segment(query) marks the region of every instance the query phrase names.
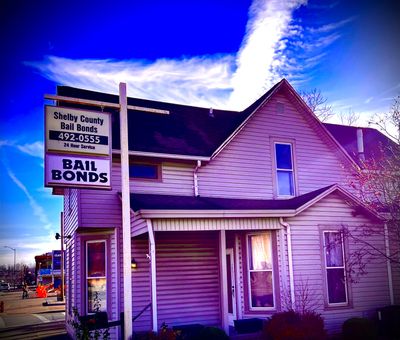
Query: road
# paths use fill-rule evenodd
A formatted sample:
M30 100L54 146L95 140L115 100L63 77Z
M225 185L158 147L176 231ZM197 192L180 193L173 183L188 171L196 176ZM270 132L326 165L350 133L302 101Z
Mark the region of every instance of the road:
M4 302L4 311L0 313L0 339L67 339L65 328L65 306L58 302L55 295L44 298L37 298L35 292L31 291L28 299L22 299L22 292L0 292L0 303ZM47 306L42 305L47 302Z

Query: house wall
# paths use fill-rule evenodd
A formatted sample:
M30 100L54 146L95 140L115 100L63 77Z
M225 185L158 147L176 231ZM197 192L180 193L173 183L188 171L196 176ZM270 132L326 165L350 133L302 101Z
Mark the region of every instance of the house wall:
M336 183L346 184L346 172L342 167L342 160L334 153L338 152L328 144L321 133L309 124L303 116L283 94L277 94L251 118L243 129L221 152L216 158L199 170L199 188L201 196L238 198L269 199L274 198L274 184L273 161L274 155L273 144L274 140L293 142L298 192L299 195ZM281 114L276 113L276 105L278 101L285 104L285 111Z
M220 287L218 241L218 232L156 232L155 236L157 261L157 287L158 321L159 326L164 322L170 326L197 323L208 325L221 325L220 308Z
M113 162L112 166L111 185L113 189L109 191L103 190L94 190L80 189L80 208L81 212L80 223L80 227L101 227L120 226L122 222L121 217L121 202L118 193L121 193L121 184L120 163ZM162 164L162 181L157 181L130 179L131 193L163 194L176 195L184 195L188 196L193 195L193 174L194 166L183 163L174 163L166 162Z
M141 237L132 239L132 258L134 258L137 264L137 268L132 271L132 315L134 319L151 301L151 279L150 281L151 273L150 262L146 255L149 254L149 243L147 234ZM151 315L152 307L148 307L133 323L133 328L134 332L149 331L152 327L152 320Z
M66 319L70 320L72 316L73 307L80 307L78 298L80 297L79 284L78 278L75 274L77 271L77 264L80 260L80 255L77 249L77 238L74 233L78 227L79 221L79 190L75 189L65 189L64 194L63 224L64 228L64 235L71 235L72 239L65 239L65 269L66 267L65 276L65 290L66 312ZM69 332L73 335L73 330L67 321L66 326Z
M354 233L358 227L374 223L361 215L352 216L353 209L346 204L338 194L332 194L306 210L296 217L287 219L292 228L292 248L295 286L298 294L305 288L312 292L309 303L311 307L321 313L325 320L325 325L329 332L339 332L344 321L352 317L365 317L376 316L376 309L390 303L386 263L383 259L369 260L366 266L367 274L359 278L358 282L348 283L350 296L349 305L345 307L327 307L325 301L326 291L325 287L324 254L322 243L322 231L332 229L340 230L345 225ZM383 235L381 234L366 239L381 249L385 249ZM349 239L345 239L345 246L347 255L359 247Z

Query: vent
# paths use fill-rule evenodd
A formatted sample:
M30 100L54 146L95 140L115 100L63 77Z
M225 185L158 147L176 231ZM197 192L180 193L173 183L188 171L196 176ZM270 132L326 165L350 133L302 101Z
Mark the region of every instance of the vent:
M276 105L276 110L277 114L283 114L285 110L285 106L284 103L280 102L277 102Z
M209 111L209 117L214 118L213 108L210 108Z

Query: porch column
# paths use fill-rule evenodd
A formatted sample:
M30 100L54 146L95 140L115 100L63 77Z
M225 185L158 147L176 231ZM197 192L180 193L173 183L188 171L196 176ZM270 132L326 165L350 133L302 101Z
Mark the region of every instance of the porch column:
M157 299L156 276L156 255L155 242L154 233L151 220L147 218L147 223L149 236L150 246L150 250L151 272L151 290L152 312L152 328L154 332L158 332L157 309Z
M228 306L228 296L227 277L227 273L226 250L226 237L225 230L220 230L219 246L220 264L221 289L221 315L222 327L227 334L229 334Z

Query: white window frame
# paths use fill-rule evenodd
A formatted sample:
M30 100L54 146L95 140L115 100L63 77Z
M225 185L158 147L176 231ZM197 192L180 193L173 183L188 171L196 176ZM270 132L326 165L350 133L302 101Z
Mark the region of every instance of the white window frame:
M275 175L276 189L276 193L277 197L286 198L290 198L295 197L296 193L295 179L294 162L293 143L288 142L284 142L274 141L273 146L274 144L274 151L273 149L274 154L275 166ZM288 169L278 168L277 150L276 146L279 145L290 145L291 165L292 165L291 169ZM291 195L284 195L279 193L279 184L278 171L291 173L291 177L293 192Z
M323 245L324 255L323 253L324 261L324 266L326 286L326 301L328 306L330 307L349 306L349 296L347 278L346 272L345 257L345 247L342 233L337 230L323 230L322 236L323 238ZM345 302L338 302L334 303L330 302L329 290L328 271L330 269L343 269L344 277L345 294L346 300ZM327 264L326 257L327 247L325 239L325 234L332 233L340 235L340 240L342 251L342 260L343 266L328 266Z
M275 283L274 270L273 247L272 242L272 231L265 231L267 232L250 233L246 234L246 238L247 260L247 273L248 293L248 297L249 309L252 311L263 311L276 310L276 304ZM273 306L269 307L256 307L252 306L251 283L251 279L250 272L272 272L272 286L273 302ZM263 235L264 234L269 234L270 236L269 250L270 250L272 264L271 269L257 270L250 270L250 253L251 249L249 249L249 240L251 236Z
M105 311L107 311L107 300L108 295L107 282L107 273L108 275L107 266L107 240L103 239L98 239L100 240L87 240L85 243L85 289L86 301L86 305L85 309L87 314L94 314L93 312L89 312L89 297L88 280L91 279L105 279L106 281L106 299L104 309L105 307ZM88 245L92 243L104 243L105 253L105 276L101 276L91 277L88 276Z

